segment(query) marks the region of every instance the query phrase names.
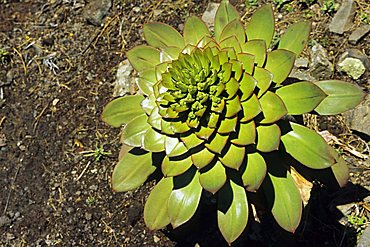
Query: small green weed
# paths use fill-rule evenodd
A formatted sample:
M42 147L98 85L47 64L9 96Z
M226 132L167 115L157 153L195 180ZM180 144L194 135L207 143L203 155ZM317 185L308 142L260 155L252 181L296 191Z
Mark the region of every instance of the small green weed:
M324 0L322 4L321 9L322 12L330 14L334 12L338 9L338 5L336 4L334 0Z
M105 151L104 146L104 144L99 144L101 145L96 144L94 150L82 151L81 154L83 154L85 157L94 156L94 160L98 162L102 160L101 159L105 156L108 156L112 154L110 151Z

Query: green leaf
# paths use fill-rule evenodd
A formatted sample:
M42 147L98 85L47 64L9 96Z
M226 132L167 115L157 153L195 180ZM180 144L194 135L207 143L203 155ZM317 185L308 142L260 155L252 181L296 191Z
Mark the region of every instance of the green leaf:
M251 192L255 192L258 190L266 176L267 168L266 163L264 159L260 154L256 152L257 153L248 153L247 158L247 162L246 167L243 173L242 172L242 177L243 185L245 186L246 190Z
M173 46L170 46L166 47L162 47L160 53L161 63L169 61L172 61L178 59L178 58L181 53L181 49L179 47Z
M155 101L156 101L156 99L154 95L152 93L149 97L143 98L145 99L141 102L141 106L144 111L147 115L151 115L150 114L152 111L157 105Z
M224 155L220 156L219 159L224 165L230 168L237 170L239 170L239 168L243 162L245 154L245 147L241 147L231 144L230 146Z
M209 151L205 148L201 149L202 150L191 155L192 161L195 166L199 169L201 169L205 167L209 164L211 163L215 156L215 154Z
M247 100L241 103L243 112L243 118L239 121L244 122L246 122L254 118L255 117L262 111L261 108L259 101L256 95L255 94L251 94L253 95Z
M201 126L199 131L195 132L196 136L201 139L208 140L212 135L215 131L216 130L208 127L202 126Z
M272 40L275 29L274 26L274 19L273 12L271 4L267 4L255 11L253 15L252 16L250 21L246 27L246 31L247 39L250 40L260 39L265 41L266 45L266 47L269 47Z
M162 172L166 177L170 177L177 176L184 173L185 172L192 166L192 162L191 157L188 157L184 159L176 160L172 159L167 156L165 156L162 163L161 170L162 168Z
M229 99L233 98L238 91L239 89L239 84L237 80L233 77L225 84L225 89L228 95L227 99Z
M145 204L144 211L144 220L147 227L151 230L155 230L162 229L170 223L170 219L168 215L168 200L172 191L173 185L172 177L168 178L162 178L158 183L151 192Z
M255 62L258 66L262 67L265 61L266 57L266 45L265 41L261 40L250 40L243 44L242 45L242 49L243 53L245 53L253 55L255 58Z
M168 157L172 157L181 155L187 152L188 150L185 146L183 142L181 141L176 137L165 136L165 150Z
M136 149L132 149L131 151L124 155L115 167L113 171L112 178L112 186L113 190L119 192L123 192L135 189L142 185L153 172L155 171L156 167L152 165L152 157L151 153L145 152L141 152Z
M240 123L239 128L238 136L236 139L232 139L231 142L232 143L238 145L245 146L250 144L254 144L256 140L256 129L254 121L249 121L251 122L244 123Z
M185 45L184 40L181 34L176 30L172 27L166 24L162 23L147 23L146 25L145 23L143 30L145 39L149 45L154 47L159 48L170 46L174 46L178 47L182 49Z
M228 137L230 136L226 135L222 135L218 133L216 133L215 137L209 142L211 143L206 143L205 145L208 149L209 150L215 153L219 153L219 155L227 143Z
M237 54L238 61L242 63L242 67L244 70L244 75L247 74L251 75L254 69L254 66L255 56L251 54L245 53L241 53Z
M229 2L230 1L222 1L218 8L215 17L214 24L215 38L217 42L221 41L220 37L222 32L227 25L231 22L236 19L239 21L240 17L237 11Z
M261 151L262 152L270 152L278 149L280 143L280 139L281 133L280 128L275 124L271 125L265 126L262 125L256 128L257 132L257 150Z
M278 48L281 49L285 49L290 51L296 54L297 58L299 56L305 47L307 43L311 27L311 23L307 21L300 21L290 26L282 36L281 36Z
M327 168L331 166L335 163L335 157L331 154L330 147L321 136L314 131L295 123L290 123L292 130L287 133L281 137L281 140L285 146L286 152L290 154L294 158L301 163L306 166L313 169L322 169Z
M221 162L217 161L217 163L209 170L203 173L201 173L199 179L200 179L200 183L204 189L214 194L225 184L227 178L225 169Z
M240 101L244 101L248 98L250 97L250 96L253 92L257 83L257 81L249 74L245 73L244 72L243 77L240 82L240 90L242 93L240 100Z
M218 209L217 213L218 219L218 225L221 232L226 241L230 244L234 241L241 235L244 230L246 226L248 221L249 211L247 197L244 188L236 184L231 180L229 186L224 186L219 192Z
M287 114L287 110L282 100L274 93L270 91L267 91L260 99L259 101L261 106L264 117L264 118L261 122L261 123L266 124L273 123L279 120L284 116Z
M271 84L273 77L273 75L267 70L263 68L259 67L255 67L254 74L253 73L254 78L257 82L257 86L259 89L259 90L257 95L259 99L269 88Z
M184 36L185 44L197 45L205 36L210 36L210 33L205 23L199 18L195 16L190 16L185 23L183 32Z
M225 117L228 118L234 117L242 108L241 109L241 104L239 98L239 96L235 96L233 99L226 101L226 110Z
M222 120L218 129L217 130L218 133L223 134L229 134L230 132L234 132L236 129L236 125L237 127L238 119L236 115L234 118L226 118Z
M348 182L349 178L349 170L348 166L346 162L343 158L334 148L330 147L331 154L335 157L336 161L336 163L332 166L329 168L331 169L338 184L341 188L345 186Z
M184 187L177 189L173 190L170 196L168 203L168 214L170 218L173 229L187 222L195 213L199 203L202 191L202 187L199 181L199 173L200 172L196 171L193 176L191 182Z
M165 146L164 144L165 140L165 136L156 131L152 128L149 128L147 132L145 134L143 140L143 149L148 151L155 152L161 152L165 150Z
M150 114L148 118L148 123L153 127L158 130L161 130L161 122L162 118L160 114L159 115L159 111L158 107L155 107Z
M155 69L153 68L154 69L150 69L142 71L139 74L139 76L140 77L136 78L136 83L140 90L146 95L152 95L153 93L153 87L156 82L156 78Z
M351 109L357 106L365 97L365 93L358 87L349 83L343 81L333 80L329 80L325 81L319 81L314 83L321 88L328 96L315 108L315 111L321 115L333 115L341 113Z
M160 52L156 49L153 47L144 45L140 45L135 47L127 52L127 57L130 63L135 70L139 72L150 69L152 69L157 65L160 63Z
M278 85L280 85L289 75L294 65L295 57L296 57L295 53L292 52L287 50L282 50L278 49L268 53L265 68L266 69L273 74L273 81Z
M204 142L205 141L199 138L193 133L192 134L185 136L180 137L180 138L188 149L189 150L193 148L198 146Z
M147 123L148 117L145 113L133 119L133 120L126 124L122 131L121 139L122 143L135 147L141 147L143 143L143 140L145 133L152 127Z
M239 43L244 43L246 38L246 36L243 25L239 19L236 19L226 25L221 34L220 39L221 41L228 38L232 36L234 36L238 39Z
M141 107L141 101L145 98L141 95L130 95L115 99L108 103L105 107L102 114L102 120L108 124L114 127L119 127L122 125L127 123L133 119L145 113Z
M219 44L221 48L223 48L228 51L228 50L224 48L231 48L233 49L229 51L228 56L230 59L234 59L237 57L231 54L234 54L229 52L233 52L240 53L242 52L242 48L236 36L232 36L222 40Z
M327 95L317 86L313 83L305 81L302 81L285 86L278 89L276 93L283 101L288 111L288 114L294 115L298 115L310 112L315 109L315 108Z
M266 196L268 202L272 207L271 211L275 219L280 226L287 231L294 233L300 222L301 217L302 213L302 203L300 194L290 173L286 171L286 168L280 164L276 163L268 163L268 175L270 179L270 184L266 182L263 183L264 192Z

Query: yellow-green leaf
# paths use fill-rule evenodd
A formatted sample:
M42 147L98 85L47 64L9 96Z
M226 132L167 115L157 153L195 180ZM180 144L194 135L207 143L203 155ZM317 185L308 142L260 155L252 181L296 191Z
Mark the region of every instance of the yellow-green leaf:
M219 160L226 166L233 169L238 170L243 162L245 154L245 147L241 147L231 144L225 154L219 157Z
M261 122L261 123L266 124L273 123L279 120L284 116L287 114L287 110L285 106L283 101L274 93L270 91L267 91L260 99L259 101L261 106L264 117L264 118Z
M172 159L167 156L165 156L163 160L161 168L164 175L170 177L177 176L184 173L185 172L192 166L192 162L191 157L188 157L184 159L183 159L176 160L178 159Z
M255 153L248 153L247 156L247 161L245 169L242 174L242 178L243 184L245 187L247 191L254 192L258 190L266 176L267 168L266 163L263 157L257 152Z
M265 41L261 40L250 40L243 44L242 45L242 49L243 53L245 53L253 55L255 58L255 62L258 66L262 67L265 61L266 57L266 50L267 50Z
M231 142L232 143L238 145L245 146L250 144L254 144L256 140L256 129L254 121L249 121L251 122L244 123L240 123L239 127L238 136L236 139L232 139Z
M246 27L246 33L248 42L249 40L260 39L265 41L266 42L266 46L269 47L272 40L275 29L274 24L274 19L273 12L271 4L267 4L255 11Z
M285 49L290 51L296 54L297 58L298 57L305 47L307 43L311 27L311 26L310 22L306 21L300 21L290 26L286 31L281 37L280 39L278 48L281 49Z
M152 127L147 123L148 117L145 113L133 119L133 120L126 124L122 131L121 140L121 142L134 147L141 147L143 142L143 140L145 133Z
M230 1L222 1L216 12L214 23L215 38L217 41L221 41L220 38L221 34L225 27L226 26L231 22L236 19L239 21L240 17L237 11L229 2Z
M200 183L204 189L214 194L225 184L227 178L225 169L221 162L217 161L215 165L212 168L205 172L200 174Z
M199 169L201 169L205 167L209 164L211 163L215 156L216 155L208 150L209 149L204 148L201 150L191 155L192 161L195 166Z
M182 49L185 45L184 40L181 34L176 30L172 27L166 24L162 23L147 23L146 25L145 23L143 30L145 39L149 45L154 46L152 47L160 48L170 46L174 46L178 47Z
M257 132L257 150L261 151L262 152L270 152L278 149L280 143L280 139L281 133L280 128L275 124L271 125L269 125L265 126L261 125L256 128Z
M188 150L185 146L183 142L176 137L165 136L165 150L168 157L172 157L181 155L187 152Z
M150 69L154 69L156 65L160 64L160 52L156 49L153 47L144 45L140 45L132 49L127 52L127 57L130 63L135 70L139 72Z
M236 19L226 25L221 34L220 39L221 41L228 38L232 36L234 36L238 39L239 43L244 43L246 38L246 36L243 25L239 19Z
M273 74L273 81L278 85L279 85L284 81L285 81L288 76L293 68L296 55L292 52L287 50L282 50L278 49L268 53L267 56L266 64L265 65L265 69L266 69Z
M242 94L240 100L241 101L245 101L246 99L250 97L250 96L253 92L257 83L257 82L253 77L252 75L245 73L244 72L243 77L240 82L240 90Z
M152 128L149 128L147 132L145 134L143 140L143 149L148 151L157 152L161 152L165 150L165 144L164 146L165 136L158 132Z
M247 100L241 103L243 112L243 118L239 121L244 122L246 122L252 119L258 115L261 111L261 107L258 99L256 95L255 94L251 94L253 95Z
M158 183L153 189L150 194L145 204L144 211L144 220L147 227L151 230L155 230L162 229L170 223L170 219L168 215L168 199L172 191L173 185L172 177L168 178L162 178Z
M211 151L215 153L219 153L219 155L227 143L228 137L230 136L226 135L222 135L218 133L216 133L215 137L209 142L211 143L206 143L205 146Z
M259 89L259 90L257 95L259 99L269 88L272 82L273 76L269 71L263 68L259 67L255 67L254 73L253 76L254 78L257 82L257 86Z
M202 20L195 16L190 16L185 23L183 32L184 36L185 44L197 45L199 41L201 41L205 36L209 36L210 34L208 29L206 25Z

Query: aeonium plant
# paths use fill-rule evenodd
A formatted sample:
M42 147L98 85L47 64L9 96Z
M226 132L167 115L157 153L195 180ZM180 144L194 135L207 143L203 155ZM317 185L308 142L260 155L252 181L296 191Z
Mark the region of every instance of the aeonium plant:
M148 45L140 45L127 52L128 60L137 72L137 83L140 93L115 99L107 104L103 112L102 120L115 127L123 126L121 143L133 148L122 154L113 172L112 183L114 191L127 191L135 189L142 185L155 170L159 169L163 176L151 191L144 209L144 220L149 229L161 229L170 224L175 228L187 222L196 212L201 196L208 192L212 193L217 200L218 208L217 214L219 229L229 244L238 238L247 225L254 194L264 198L265 208L270 210L276 221L283 229L292 232L299 226L302 210L301 197L291 173L295 170L301 171L303 176L308 177L312 174L327 174L328 170L338 185L344 186L349 175L344 159L315 132L293 121L286 115L299 115L312 112L322 115L338 114L356 106L364 97L362 90L351 84L337 80L315 81L302 81L291 84L286 83L294 62L306 45L310 29L310 23L305 21L295 23L286 30L275 49L270 47L275 32L272 5L266 5L257 10L245 27L240 20L239 14L228 1L222 1L215 16L213 35L198 17L192 16L185 22L183 35L167 24L159 23L149 23L144 26L144 36Z

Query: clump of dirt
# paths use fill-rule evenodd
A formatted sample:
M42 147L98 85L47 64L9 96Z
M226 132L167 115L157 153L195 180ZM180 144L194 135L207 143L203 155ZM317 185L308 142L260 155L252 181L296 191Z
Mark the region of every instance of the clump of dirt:
M100 116L104 105L112 99L113 85L118 64L125 59L125 51L143 42L141 30L143 23L150 21L163 21L180 30L188 15L201 16L209 2L203 0L193 1L186 0L170 1L113 1L113 5L100 26L89 24L84 15L85 1L81 0L18 0L14 1L0 0L0 184L0 235L0 245L5 246L193 246L198 243L202 246L226 246L217 228L215 205L209 200L204 200L194 219L179 229L151 232L146 228L142 218L143 205L155 181L149 181L135 191L115 194L110 188L110 177L120 149L119 130L113 129L102 122ZM302 225L295 235L283 233L269 217L264 223L251 223L248 230L235 246L263 246L283 244L306 246L350 246L357 233L350 234L347 227L338 223L339 216L333 213L336 209L327 205L339 205L335 199L345 196L341 194L335 194L317 185L317 191L308 205ZM282 8L276 11L285 17L287 22L294 23L309 11L314 23L313 37L324 45L335 56L346 48L354 47L370 54L369 37L357 45L342 44L347 36L334 36L327 31L327 23L331 16L298 3L292 10ZM350 164L352 180L357 185L351 188L357 193L355 200L360 201L367 195L361 187L370 188L369 164L345 151L346 158ZM245 12L245 1L232 1L239 11ZM335 78L344 77L336 73ZM285 28L284 22L279 28Z

